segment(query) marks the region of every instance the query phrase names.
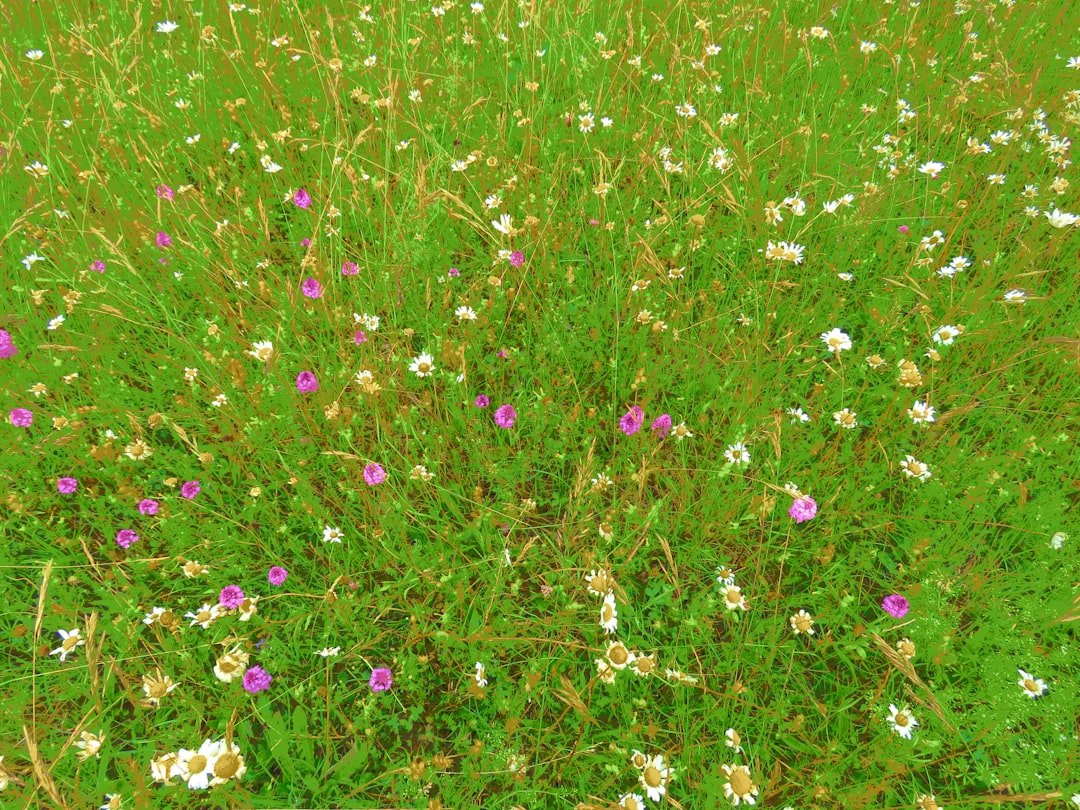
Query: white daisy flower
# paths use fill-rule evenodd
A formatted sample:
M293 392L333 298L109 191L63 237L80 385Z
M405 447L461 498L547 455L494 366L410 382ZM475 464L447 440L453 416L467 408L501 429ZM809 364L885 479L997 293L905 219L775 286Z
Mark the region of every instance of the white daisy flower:
M889 709L889 721L896 733L906 739L911 739L915 729L919 724L917 720L906 706L902 710L897 708L896 704L890 704Z

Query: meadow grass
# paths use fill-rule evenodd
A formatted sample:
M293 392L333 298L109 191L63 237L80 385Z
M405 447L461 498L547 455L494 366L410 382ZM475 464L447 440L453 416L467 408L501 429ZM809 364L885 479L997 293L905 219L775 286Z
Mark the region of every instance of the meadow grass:
M0 806L18 808L725 808L1080 807L1077 397L1080 229L1071 144L1080 123L1080 6L1066 2L482 2L409 3L64 1L8 4L0 12L0 366L1 596Z

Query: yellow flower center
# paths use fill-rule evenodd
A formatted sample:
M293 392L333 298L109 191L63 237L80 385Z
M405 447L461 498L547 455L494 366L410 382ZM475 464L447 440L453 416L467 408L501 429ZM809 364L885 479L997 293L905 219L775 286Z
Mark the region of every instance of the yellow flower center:
M733 771L729 780L732 790L736 795L743 796L750 794L753 785L749 774L747 770L741 768Z
M613 609L609 605L605 604L602 608L601 614L601 618L604 623L609 622L613 617Z
M1024 680L1023 684L1026 689L1031 692L1036 692L1040 690L1037 684L1033 679L1028 678Z
M612 647L608 652L608 656L612 663L619 665L620 664L625 664L628 659L628 654L626 648L620 644Z
M739 603L741 600L741 593L733 588L727 590L726 595L726 599L729 603L734 605Z
M166 695L168 690L167 685L164 681L158 681L148 684L148 696L154 698L159 698Z
M894 721L896 725L901 727L905 727L910 723L908 716L903 712L897 714Z
M635 664L637 670L642 673L645 674L651 673L655 668L655 663L651 656L646 656L636 659Z
M797 615L795 623L797 628L800 632L807 632L811 627L813 623L811 617L804 615Z
M205 769L208 763L207 757L201 754L197 754L189 760L188 767L189 773L193 775L200 773Z
M906 657L910 658L915 655L915 647L913 643L909 641L902 641L899 645L899 652Z
M240 765L240 758L235 754L231 753L227 753L220 756L213 767L214 776L219 778L226 779L233 777L239 769Z
M649 787L656 788L661 786L663 781L663 777L659 769L651 765L650 765L644 769L643 776L645 782Z
M62 643L62 649L66 651L70 651L77 645L80 640L78 636L73 634L68 636Z

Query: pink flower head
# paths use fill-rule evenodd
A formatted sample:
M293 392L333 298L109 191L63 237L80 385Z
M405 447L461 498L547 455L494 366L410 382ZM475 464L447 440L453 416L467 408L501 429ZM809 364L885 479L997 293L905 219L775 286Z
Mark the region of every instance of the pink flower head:
M100 273L104 273L106 269L106 263L102 260L95 260L90 264L89 269L96 272Z
M899 226L897 230L901 234L905 234L909 233L910 229L908 225L904 224Z
M13 341L10 334L6 330L0 329L0 359L7 359L18 354L18 350Z
M619 425L620 430L626 435L632 435L638 431L642 426L644 418L644 413L642 407L634 405L620 418Z
M354 342L357 346L367 342L367 338L365 332L362 330L358 330L354 336Z
M380 484L386 480L386 473L383 467L377 463L372 462L366 465L363 472L363 479L368 486L375 486Z
M588 223L592 226L598 226L600 223L598 219L594 218L590 218Z
M126 549L128 548L140 539L138 534L133 529L121 529L116 536L116 542L119 547Z
M892 594L885 597L882 601L881 605L883 610L890 615L896 618L903 618L909 611L910 606L908 600L900 594Z
M296 380L296 386L298 391L302 393L311 393L318 390L318 382L314 373L306 370L299 373Z
M234 584L226 585L220 592L219 597L219 605L228 609L238 608L243 603L245 596L243 590L238 586Z
M72 477L63 477L57 480L57 491L62 494L72 494L77 490L78 482L76 478Z
M153 499L142 499L137 506L139 512L144 515L156 515L159 509L159 505L157 501Z
M672 420L670 414L662 414L653 421L650 430L660 439L665 438L671 430L672 424Z
M494 422L499 428L508 429L512 427L515 423L517 416L515 409L509 404L504 404L495 410L494 415Z
M312 203L312 199L306 190L300 187L293 196L293 202L298 208L306 209L310 207Z
M264 669L258 666L247 668L243 676L243 686L246 691L251 694L255 694L264 691L268 689L272 680L272 676L267 673Z
M519 250L515 250L510 254L509 259L510 265L516 268L521 266L525 263L525 258L523 252Z
M460 277L460 272L459 268L451 267L448 272L449 277Z
M174 192L169 186L162 184L157 186L155 190L159 198L171 201L174 197Z
M199 493L201 491L201 487L198 481L186 481L181 487L181 496L187 499L194 499Z
M369 686L373 692L377 692L386 691L390 689L393 683L392 673L389 668L381 667L372 670L369 681Z
M317 299L321 297L323 293L322 285L313 277L307 277L302 284L302 292L304 296L313 299Z
M280 586L285 582L288 576L288 572L285 568L278 566L272 566L268 572L268 579L269 583L275 586Z
M31 426L33 419L33 414L30 410L22 408L15 408L10 411L9 415L9 419L12 425L25 428Z
M300 245L305 248L310 247L312 241L310 237L306 237L300 241Z
M807 496L803 496L794 500L789 510L789 516L793 518L797 523L808 521L815 517L817 510L817 504L813 499Z
M159 231L156 236L156 242L157 246L162 248L170 246L172 242L171 238L165 231Z
M490 404L490 400L488 396L483 394L480 394L475 398L474 403L476 407L481 409L486 408Z
M344 276L356 276L359 272L359 267L355 262L347 261L342 264L341 273Z

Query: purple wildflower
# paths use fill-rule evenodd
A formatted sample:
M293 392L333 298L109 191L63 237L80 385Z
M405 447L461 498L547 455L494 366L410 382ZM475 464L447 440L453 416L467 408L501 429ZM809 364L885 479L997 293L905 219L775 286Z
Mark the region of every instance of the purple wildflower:
M660 439L665 438L671 430L672 424L672 420L670 414L662 414L653 421L650 430Z
M813 499L807 496L803 496L794 500L789 510L789 516L796 520L797 523L805 522L814 518L817 512L817 504Z
M494 421L497 426L504 429L508 429L512 427L516 421L517 415L515 410L510 404L504 404L495 410L494 415Z
M144 515L157 515L159 508L158 502L153 499L144 499L139 502L137 507L139 512Z
M7 359L18 354L18 350L13 341L10 334L6 330L0 329L0 359Z
M264 669L258 666L247 668L242 679L244 689L251 694L255 694L267 690L273 678Z
M389 668L381 667L372 670L369 681L369 686L373 692L377 692L386 691L390 689L393 683L392 673Z
M302 393L311 393L318 390L318 382L314 373L306 370L299 373L296 380L296 386L298 391Z
M181 496L187 499L194 499L199 493L201 491L201 487L198 481L186 481L181 487Z
M448 272L448 276L456 278L460 276L460 272L459 268L451 267Z
M155 190L158 197L170 201L174 199L174 191L167 185L162 184L157 186Z
M357 346L367 342L367 337L363 330L358 330L354 336L354 342Z
M347 261L342 264L341 273L344 276L356 276L359 272L359 267L355 262Z
M89 269L96 272L100 273L104 273L106 269L106 263L102 260L95 260L90 264Z
M306 190L300 187L293 196L293 202L298 208L306 209L310 207L312 203L312 199Z
M288 572L285 568L278 566L272 566L268 572L268 581L275 586L280 586L285 582L288 576Z
M156 242L157 246L162 248L170 246L172 243L171 237L164 231L159 231L156 236Z
M903 618L909 611L910 606L908 600L900 594L891 594L883 599L881 605L883 610L890 615L896 618Z
M386 473L382 466L373 462L366 465L363 472L363 479L368 486L375 486L382 483L386 478Z
M302 292L304 296L313 299L317 299L321 297L323 293L322 285L313 277L307 277L302 284Z
M626 435L632 435L638 431L642 427L644 419L644 413L642 407L634 405L620 418L619 425L620 430Z
M219 597L219 603L223 608L232 609L238 608L243 602L245 597L243 590L238 586L234 584L226 585L220 592Z
M482 409L487 407L490 403L489 397L483 394L479 394L474 401L475 406Z
M302 247L306 248L310 247L312 241L311 238L305 237L300 243Z
M9 419L12 425L19 427L28 427L32 424L33 414L30 410L22 408L15 408L10 411L9 415Z
M510 254L509 259L510 265L516 268L521 266L525 263L525 258L523 252L519 250L515 250Z
M57 480L57 491L62 494L72 494L77 490L78 482L76 478L72 477L63 477Z
M119 547L126 549L128 548L140 539L138 534L133 529L121 529L116 536L116 542Z

